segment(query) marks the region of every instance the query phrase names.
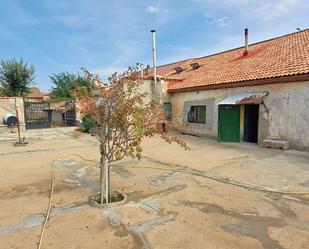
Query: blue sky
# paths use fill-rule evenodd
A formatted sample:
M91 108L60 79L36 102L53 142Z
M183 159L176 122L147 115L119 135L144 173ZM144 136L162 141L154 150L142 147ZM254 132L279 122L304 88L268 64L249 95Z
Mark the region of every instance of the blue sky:
M243 45L243 31L244 27L249 27L249 42L254 42L293 32L298 28L308 28L309 20L309 1L305 0L164 0L160 1L142 0L31 0L0 0L0 59L17 58L22 58L35 66L37 86L46 91L50 89L49 75L65 71L76 73L81 67L85 67L91 71L101 75L103 79L115 71L122 72L128 65L134 65L138 62L142 62L146 65L151 63L151 29L157 29L157 50L158 64L163 64L191 57L199 57Z

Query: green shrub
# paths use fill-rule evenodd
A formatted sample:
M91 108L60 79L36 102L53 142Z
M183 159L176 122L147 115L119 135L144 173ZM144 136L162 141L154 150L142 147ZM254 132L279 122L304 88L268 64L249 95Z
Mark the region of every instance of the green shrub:
M82 119L81 126L84 132L89 132L91 128L93 128L95 126L95 122L92 118L88 116L84 116Z

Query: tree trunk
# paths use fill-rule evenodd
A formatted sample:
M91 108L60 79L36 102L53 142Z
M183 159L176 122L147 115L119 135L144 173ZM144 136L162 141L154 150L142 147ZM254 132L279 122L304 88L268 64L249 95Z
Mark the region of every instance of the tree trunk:
M103 204L104 202L104 169L105 167L104 162L106 161L102 160L104 161L101 160L100 167L100 204Z
M110 167L109 163L106 163L105 166L105 189L106 203L109 203L110 201Z
M109 203L110 199L110 180L109 165L108 161L106 158L107 154L108 156L107 146L108 140L107 142L105 138L103 142L101 140L100 149L101 156L100 163L100 203L103 204L104 202L104 192L105 194L105 203ZM102 137L106 138L105 137L108 131L108 127L106 126L104 130L102 132Z
M106 156L105 145L106 144L102 143L100 145L100 152L101 156L100 161L100 204L104 204L104 194L105 190L104 179L104 171L106 166L106 162L105 157Z

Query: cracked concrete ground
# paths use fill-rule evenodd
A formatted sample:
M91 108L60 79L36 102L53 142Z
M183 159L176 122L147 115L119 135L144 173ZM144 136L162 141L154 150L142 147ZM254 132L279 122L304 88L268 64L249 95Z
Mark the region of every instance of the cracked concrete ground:
M49 197L50 185L49 166L54 160L55 178L55 188L52 213L45 232L43 248L71 249L98 248L181 248L274 249L288 249L309 248L309 195L279 194L250 190L216 181L199 176L168 170L162 171L154 168L170 167L174 169L194 169L209 175L255 185L274 190L297 192L309 192L309 154L304 152L269 150L250 144L217 143L213 140L180 135L192 148L189 153L174 145L166 144L157 137L144 141L144 156L141 161L127 159L114 165L112 171L112 189L124 192L128 195L128 200L123 206L101 209L90 207L87 203L88 197L98 191L99 170L94 163L81 160L75 153L90 159L98 159L98 144L94 138L86 134L77 137L70 128L31 131L28 135L30 144L24 147L13 147L11 142L1 141L0 146L0 248L30 249L36 248Z

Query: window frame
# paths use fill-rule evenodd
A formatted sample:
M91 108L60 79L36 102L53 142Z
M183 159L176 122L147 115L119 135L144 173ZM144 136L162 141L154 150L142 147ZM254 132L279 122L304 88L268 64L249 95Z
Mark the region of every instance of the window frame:
M207 120L207 106L205 105L191 105L190 107L190 111L188 113L187 118L187 122L193 124L206 124ZM204 112L205 112L203 121L199 119L201 119L201 109L204 108ZM189 117L189 115L192 115L192 117ZM191 113L193 114L190 114Z
M166 120L172 120L172 106L171 102L165 102L163 103L163 107L164 115ZM169 112L165 110L167 109L164 107L168 106L170 110Z

